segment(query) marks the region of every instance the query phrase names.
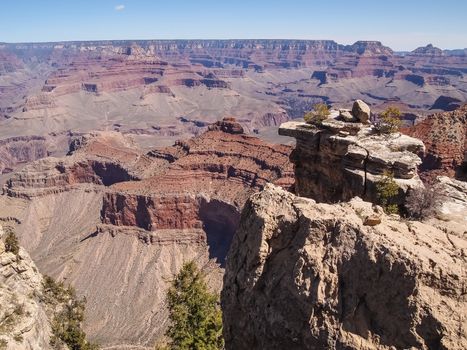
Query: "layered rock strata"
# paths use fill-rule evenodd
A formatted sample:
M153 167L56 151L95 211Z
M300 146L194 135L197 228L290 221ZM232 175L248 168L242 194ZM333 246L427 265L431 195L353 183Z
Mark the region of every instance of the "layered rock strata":
M381 209L359 199L339 204L318 204L310 199L299 197L268 184L264 191L252 196L243 209L241 222L229 252L221 300L223 309L224 333L227 349L357 349L444 349L461 350L467 347L465 280L467 267L465 233L437 229L436 225L401 221L383 214ZM380 225L364 226L365 218L375 215L381 218Z
M320 202L332 202L347 201L355 196L359 196L366 200L374 202L378 200L377 196L376 185L385 175L392 174L400 189L398 203L403 204L404 194L411 188L417 188L423 186L417 172L417 166L422 163L417 154L424 151L424 145L420 140L400 134L379 135L374 132L372 126L368 126L358 123L339 120L339 112L333 112L329 119L318 126L295 121L282 124L279 130L280 135L295 137L297 145L291 155L291 159L295 167L295 191L298 195L315 199Z

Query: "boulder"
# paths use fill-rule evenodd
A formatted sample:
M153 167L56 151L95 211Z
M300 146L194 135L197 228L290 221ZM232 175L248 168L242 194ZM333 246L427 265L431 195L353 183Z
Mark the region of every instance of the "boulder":
M354 122L358 120L352 115L352 114L350 110L345 109L341 109L340 111L339 109L339 117L345 121L346 122Z
M371 114L370 108L366 103L361 100L356 100L353 105L352 111L352 115L359 121L368 125L370 117L370 112Z
M364 221L364 225L367 226L375 226L379 224L381 224L381 217L376 215L373 215L366 217Z

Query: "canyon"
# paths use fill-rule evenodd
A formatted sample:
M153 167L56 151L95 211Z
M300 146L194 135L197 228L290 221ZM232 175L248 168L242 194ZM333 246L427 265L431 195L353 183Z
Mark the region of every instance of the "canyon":
M466 144L467 57L464 50L444 51L430 45L401 54L375 41L360 41L348 46L328 40L141 40L0 44L0 225L13 229L41 272L73 286L87 301L85 332L104 349L152 349L156 340L162 340L169 321L165 295L170 282L185 262L195 260L213 292L222 292L226 349L283 348L389 349L394 348L465 349L465 236L467 204L467 163ZM407 196L431 181L445 197L435 217L424 223L386 214L377 203L376 184L390 172L399 188L396 203L402 209ZM403 132L379 136L371 124L388 105L402 109ZM320 101L332 106L330 117L319 125L302 122L303 113ZM341 110L357 99L365 100L372 108L361 120L349 109L350 120L343 119ZM50 331L45 320L36 340L46 348ZM41 277L38 272L25 293L37 287ZM41 305L35 305L33 316L42 315Z
M239 213L248 197L271 181L288 189L293 185L293 167L289 160L291 146L272 144L244 134L242 126L230 117L209 126L207 131L192 139L177 142L173 146L144 151L130 138L117 132L106 131L77 136L72 139L68 155L61 157L49 157L32 162L10 176L3 189L4 194L0 198L0 219L5 227L13 227L42 272L71 284L87 299L85 331L105 349L152 348L156 340L162 337L168 323L165 296L168 285L183 263L194 259L207 277L211 289L220 291L226 254L239 221Z
M434 111L451 110L466 100L466 61L465 50L441 50L430 45L405 53L398 53L376 41L360 41L350 45L342 45L330 40L138 40L41 43L0 43L0 138L5 144L19 137L47 137L60 148L44 149L43 154L67 151L67 144L52 140L67 133L87 133L97 130L118 131L130 135L144 148L170 145L178 139L187 139L204 131L208 125L226 116L236 117L246 132L256 134L267 141L287 142L277 136L277 127L285 121L299 117L315 103L325 102L338 108L356 99L364 99L376 112L390 104L399 106L410 124L427 115L430 108ZM23 161L12 162L12 157L7 155L0 158L3 168L8 170ZM31 151L28 159L34 160L36 155Z

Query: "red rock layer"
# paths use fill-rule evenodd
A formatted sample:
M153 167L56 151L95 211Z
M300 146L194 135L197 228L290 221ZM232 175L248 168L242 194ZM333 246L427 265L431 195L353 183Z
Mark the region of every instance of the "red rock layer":
M241 126L234 118L227 118L223 121L215 123L204 134L186 141L179 141L173 146L144 154L119 133L111 132L101 132L94 135L76 138L71 142L69 156L62 158L47 158L31 164L11 177L3 191L9 195L26 198L64 191L83 183L106 186L103 205L101 215L103 223L119 226L135 226L146 230L169 229L201 229L207 222L215 226L221 223L232 222L231 227L235 227L241 207L251 193L260 189L269 181L290 189L293 183L293 167L289 160L290 146L269 144L257 138L245 135ZM211 214L220 209L218 216Z
M423 162L421 166L421 176L428 178L440 175L457 176L461 178L465 178L467 174L466 163L467 159L466 155L467 149L467 105L464 106L452 112L437 113L429 116L423 121L413 127L404 130L405 134L421 139L424 143L427 149L426 154L422 157Z
M216 123L211 130L198 137L177 144L162 151L154 151L149 154L160 163L159 172L154 176L138 181L123 182L113 185L105 195L101 218L105 224L135 226L149 230L173 228L181 229L201 227L202 217L201 207L214 200L240 208L251 193L260 189L268 182L275 182L289 188L293 181L293 168L288 158L291 151L289 146L268 144L256 138L240 134L241 127L232 117L221 123Z

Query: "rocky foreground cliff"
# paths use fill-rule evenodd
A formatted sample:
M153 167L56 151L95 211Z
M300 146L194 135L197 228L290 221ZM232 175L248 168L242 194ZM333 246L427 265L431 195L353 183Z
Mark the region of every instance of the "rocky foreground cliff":
M244 207L239 228L234 238L228 258L222 296L226 349L454 349L458 350L467 348L467 300L466 295L467 247L466 232L440 229L436 223L428 224L402 220L397 217L384 215L381 209L359 199L339 204L318 204L313 200L296 196L272 185L267 185L264 191L252 196ZM381 218L381 224L368 226L367 218L375 215Z
M42 289L43 277L25 250L20 248L18 254L5 250L4 240L5 232L0 224L0 349L22 350L43 349L51 348L49 343L52 335L51 326L52 319L50 309L42 299Z

